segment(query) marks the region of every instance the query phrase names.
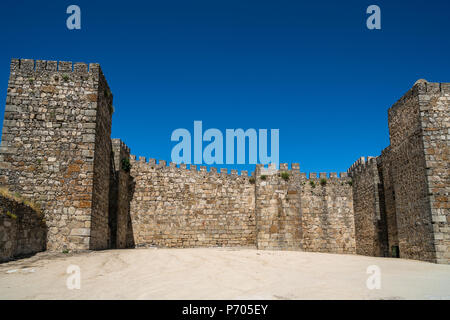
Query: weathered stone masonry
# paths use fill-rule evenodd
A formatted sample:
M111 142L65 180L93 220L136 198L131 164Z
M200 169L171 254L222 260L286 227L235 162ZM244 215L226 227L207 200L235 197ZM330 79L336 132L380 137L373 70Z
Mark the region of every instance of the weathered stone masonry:
M119 140L110 140L112 104L112 95L98 65L78 63L74 65L70 62L22 60L12 59L8 91L0 160L0 182L12 192L17 192L26 197L42 203L48 228L47 245L48 250L66 250L101 249L112 247L121 248L132 245L142 245L142 240L139 236L140 232L150 232L156 236L154 241L147 236L145 244L153 243L160 237L161 230L154 230L152 225L145 226L140 224L141 219L148 219L139 210L130 215L130 205L136 207L135 202L129 193L139 195L141 183L139 179L141 173L133 168L136 182L132 183L129 173L123 169L122 160L129 158L129 149ZM214 243L225 245L238 244L236 238L230 237L230 242L223 242L226 232L220 228L228 226L226 193L241 182L240 178L227 189L221 189L223 202L214 207L211 198L203 208L203 200L200 199L195 214L205 208L205 215L224 215L218 225L219 240L201 242L202 234L198 238L198 242L192 241L191 237L197 229L190 231L183 244L208 245ZM251 229L249 239L254 238L254 227L247 228L247 220L253 219L250 212L246 220L234 219L243 228ZM172 186L162 184L166 179L162 176L161 185L157 186L165 195ZM200 193L204 190L195 188L201 199L207 197ZM212 187L205 183L205 194ZM210 229L205 229L204 237L208 237ZM170 213L170 205L162 208ZM236 200L235 207L240 207L240 203ZM159 245L171 245L161 241ZM237 235L242 230L232 231ZM162 175L167 173L162 167ZM164 211L156 211L155 216ZM211 224L216 223L213 217ZM145 204L144 200L138 207Z
M352 172L352 181L354 193L353 203L354 205L354 214L356 249L357 254L373 256L388 256L387 248L386 228L386 219L381 202L382 198L380 191L380 178L378 170L377 159L370 156L365 164L361 158Z
M2 195L0 195L0 263L13 257L26 255L45 250L46 246L46 228L45 221L40 212L21 201L17 201L13 198Z
M193 164L188 170L184 164L178 168L172 162L169 167L162 159L157 165L153 158L148 163L143 156L137 161L132 157L131 174L133 178L133 194L131 202L131 215L134 237L134 241L137 246L146 246L151 245L169 247L222 246L254 246L256 233L254 205L255 201L255 193L254 186L246 175L238 176L235 171L229 176L224 168L219 174L214 168L209 173L203 165L198 169Z
M51 250L100 249L108 247L107 235L110 141L112 97L98 63L88 65L81 63L63 62L19 59L12 59L11 70L7 95L0 153L0 172L1 184L25 197L38 201L42 204L48 229L47 238L47 248Z
M346 173L341 174L341 179L333 172L328 179L323 172L321 176L323 184L311 174L308 180L305 173L300 172L298 164L292 164L290 171L287 164L281 164L279 170L257 166L256 175L249 177L244 170L239 176L235 169L228 173L226 169L205 171L207 167L191 165L189 169L183 164L178 167L172 162L168 167L165 161L152 159L148 161L143 157L136 161L135 156L131 156L133 187L130 213L132 221L135 246L185 247L208 246L255 246L260 249L278 249L349 253L355 253L352 201L352 192ZM311 186L311 181L318 185Z
M130 157L130 149L119 139L112 139L112 146L111 173L109 199L109 217L110 243L110 247L115 248L124 248L133 246L130 213L130 174L128 166L126 162Z
M268 170L257 164L256 171L256 213L258 230L257 235L257 248L262 249L297 249L307 251L344 253L355 253L355 248L352 194L352 190L346 173L341 173L339 178L337 173L320 173L319 179L316 173L310 173L308 179L305 173L300 172L299 164L293 163L290 170L287 164L280 164L280 170L270 166Z
M25 198L40 202L46 225L29 223L19 242L14 235L21 222L11 229L10 216L0 223L0 253L3 260L25 252L29 253L44 250L76 250L154 246L162 247L251 246L260 249L276 249L358 254L377 256L397 256L440 263L449 263L450 240L448 195L449 191L449 84L437 84L420 81L389 110L389 125L391 144L379 157L359 160L345 173L302 174L298 164L280 164L280 168L257 166L253 175L223 169L178 165L131 155L128 147L120 139L111 139L112 94L98 64L79 63L12 59L0 153L0 184ZM19 205L19 216L33 215ZM33 234L29 242L22 237Z

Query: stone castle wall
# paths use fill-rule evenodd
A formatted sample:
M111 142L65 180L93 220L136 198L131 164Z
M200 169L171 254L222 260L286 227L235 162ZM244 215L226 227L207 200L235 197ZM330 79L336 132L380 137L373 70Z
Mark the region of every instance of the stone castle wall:
M95 111L96 122L95 123L94 158L93 177L91 211L91 217L90 240L89 248L102 249L106 249L110 247L109 212L109 195L111 155L111 129L113 108L112 103L113 97L103 74L99 68L96 91L97 95L97 107ZM92 135L85 139L92 142Z
M427 186L427 192L430 200L431 220L431 227L434 237L434 246L436 257L434 262L450 264L450 200L449 196L450 192L450 83L432 83L426 82L417 84L417 88L418 94L423 146L424 150Z
M254 186L245 172L238 176L236 170L230 174L226 173L226 169L222 169L220 173L216 172L214 167L210 173L202 166L198 171L196 166L191 165L189 171L184 164L177 168L174 164L167 166L165 161L160 160L158 164L152 158L148 163L144 157L140 157L138 162L133 155L131 158L132 194L130 209L135 246L183 247L208 246L247 246L255 244L256 231L255 226L255 212L254 208L255 196Z
M106 142L110 135L111 115L111 95L98 64L87 65L82 63L63 62L19 59L12 59L7 95L0 153L0 183L12 192L17 192L25 197L41 202L48 228L47 240L47 248L51 250L70 250L106 248L106 228L104 224L105 208L104 200L108 193L109 157L110 152Z
M391 157L393 155L390 151L390 147L388 147L382 151L379 161L381 161L381 167L379 170L383 179L384 203L384 209L386 217L388 256L399 257L399 249L398 234L396 210L395 191L395 183L393 173L395 167L392 163Z
M314 251L344 253L355 253L355 247L352 200L350 180L344 173L340 179L334 173L328 178L322 174L322 179L327 180L324 185L320 185L320 179L311 178L317 183L317 188L311 186L305 173L299 173L298 164L294 164L292 170L287 170L287 164L280 164L280 170L264 171L258 165L256 177L248 177L246 172L239 176L234 170L229 175L224 168L219 174L212 168L212 172L207 172L204 166L198 171L196 165L187 170L185 165L178 167L173 164L167 166L164 160L157 163L153 158L148 162L142 156L138 162L132 155L132 165L131 174L133 187L130 213L133 227L134 241L137 246L187 247L200 246L255 246L259 249L281 249L286 250L303 249L307 251ZM286 171L290 177L286 180L280 175Z
M280 164L280 170L264 170L258 165L256 172L256 187L257 237L257 248L262 249L298 249L306 251L341 253L355 253L355 233L353 215L352 193L349 179L346 173L342 173L339 178L336 173L320 173L319 177L314 173L310 173L308 179L305 173L300 172L298 164L292 164L290 171L287 164Z
M0 262L6 261L13 258L46 250L46 234L47 230L45 222L41 213L28 205L0 194Z
M354 216L356 244L356 254L372 256L387 256L387 249L386 219L385 212L380 192L381 182L377 162L377 158L369 157L366 162L363 156L349 169L349 174L352 178L352 186L354 210Z
M301 249L302 245L302 228L301 203L300 199L301 195L299 179L300 172L298 164L291 164L292 170L288 170L287 164L280 164L280 171L270 166L265 171L262 165L257 165L255 173L255 177L257 224L257 242L256 244L258 249L291 249L289 250ZM281 172L286 174L285 178L281 177Z
M376 256L394 256L450 264L449 165L449 123L450 85L418 81L388 112L391 145L384 150L379 157L358 160L346 173L310 174L301 173L298 164L280 164L280 168L258 166L251 177L245 172L210 169L203 167L170 164L141 157L137 159L120 139L111 139L112 95L99 65L79 63L19 59L12 59L0 151L0 184L11 192L40 203L45 217L46 248L53 251L116 248L143 246L178 247L221 246L255 246L260 249L299 250L338 253L354 253ZM0 237L18 245L12 250L10 244L0 244L4 256L14 255L15 250L29 250L25 239L15 242L16 229L22 228L5 219Z
M346 173L341 173L339 178L336 173L330 173L328 178L326 173L320 173L318 178L316 173L310 173L308 180L305 174L301 174L300 179L302 194L301 193L302 222L303 238L302 236L303 250L315 252L342 253L355 253L355 228L353 198L351 180Z
M111 235L110 237L111 241L110 247L115 248L125 248L133 245L133 243L128 244L127 241L131 227L130 214L130 189L131 185L129 161L130 157L130 149L119 139L112 139L112 145L113 155L111 163L111 173L109 199L109 223Z
M390 150L390 163L393 177L397 224L397 228L400 256L412 259L421 259L433 262L435 258L433 232L433 227L431 223L431 216L426 177L426 168L422 135L417 87L416 85L401 99L389 109L388 113L390 137L391 141Z
M229 174L225 168L218 173L214 167L208 172L204 166L200 167L200 172L194 164L188 169L183 164L178 167L172 163L168 166L162 160L157 163L153 158L148 161L143 157L136 161L135 156L131 156L131 176L132 184L130 213L134 237L135 246L187 247L210 246L255 246L260 249L298 250L343 253L355 253L355 246L352 199L352 193L346 173L339 178L333 172L328 179L322 172L321 177L324 183L313 177L307 179L306 174L300 172L298 164L293 164L291 171L286 164L280 164L280 170L258 166L255 175L249 178L245 170L239 176L234 169ZM310 184L312 180L318 187Z

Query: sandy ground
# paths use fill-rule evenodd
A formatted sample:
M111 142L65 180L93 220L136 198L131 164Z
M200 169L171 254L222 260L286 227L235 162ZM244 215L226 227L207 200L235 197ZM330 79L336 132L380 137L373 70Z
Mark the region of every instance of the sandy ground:
M259 251L252 249L199 248L195 249L149 249L113 250L89 252L72 255L41 253L29 258L0 264L0 299L450 299L450 266L398 259L288 251ZM69 265L80 266L82 288L69 290L66 283L70 275L66 272ZM381 289L368 290L366 283L369 276L366 269L372 265L378 266L381 272Z

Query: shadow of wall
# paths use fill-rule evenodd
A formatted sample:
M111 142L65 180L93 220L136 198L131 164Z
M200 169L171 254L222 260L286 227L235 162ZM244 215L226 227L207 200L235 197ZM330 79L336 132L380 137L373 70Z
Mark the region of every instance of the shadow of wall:
M44 217L39 208L34 203L22 199L18 196L10 197L4 195L0 195L0 262L7 261L15 258L27 256L46 250L47 234L47 229Z

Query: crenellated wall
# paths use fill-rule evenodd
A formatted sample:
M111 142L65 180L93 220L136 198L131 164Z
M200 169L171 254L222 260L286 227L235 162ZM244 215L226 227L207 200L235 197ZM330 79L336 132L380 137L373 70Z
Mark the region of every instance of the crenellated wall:
M255 170L256 190L257 241L256 245L258 249L288 249L293 250L302 248L302 236L301 195L300 173L298 164L292 164L293 170L288 170L288 164L280 164L280 171L270 165L266 169L261 165L257 165ZM284 173L284 178L280 175Z
M281 163L279 171L270 166L266 169L259 165L256 169L256 206L258 231L257 238L257 245L259 249L297 249L308 251L343 253L355 253L355 247L352 196L350 181L346 173L341 173L339 178L336 173L320 173L319 179L316 173L310 173L308 179L306 173L300 173L299 164L293 163L290 170L287 164Z
M420 259L428 261L435 261L435 255L434 240L426 175L426 167L423 140L423 132L419 107L418 86L417 84L388 110L389 129L391 142L389 154L391 172L393 176L397 224L397 228L400 256L412 259Z
M153 158L148 163L145 158L141 156L137 162L135 156L131 156L132 195L130 209L135 246L185 247L208 246L251 246L255 244L256 231L255 226L255 212L254 208L255 198L254 186L245 172L240 175L233 169L230 175L222 168L220 173L213 168L208 172L202 165L199 170L192 164L188 170L183 164L178 167L172 162L168 167L165 161L161 160L157 163Z
M234 169L229 174L225 168L219 172L214 168L200 167L200 171L192 164L189 169L182 163L179 167L172 162L168 167L165 161L147 160L141 156L137 162L135 156L131 156L132 197L130 209L135 246L185 247L204 246L255 246L259 249L299 250L344 253L355 253L355 246L352 199L350 180L344 172L339 178L336 173L326 174L322 173L319 180L311 176L308 180L305 173L301 173L298 164L292 164L291 169L285 164L280 164L279 170L272 166L265 168L258 164L254 175L249 178L245 170L239 175Z
M351 180L346 173L340 173L339 177L334 173L330 173L328 177L326 173L320 173L318 178L316 173L310 173L308 179L305 174L301 174L300 181L302 188L301 198L303 239L302 237L303 249L307 251L337 253L355 253L355 229L353 199Z
M11 220L12 215L0 219L0 258L6 259L18 254L39 251L43 243L51 251L117 248L149 246L169 247L254 246L260 249L295 250L337 253L354 253L375 256L394 256L440 263L450 263L449 147L450 133L449 124L450 84L420 81L388 110L390 139L391 143L378 157L360 158L345 174L302 173L297 163L290 165L283 163L278 167L257 165L254 174L223 169L178 165L130 155L130 149L119 139L110 139L113 97L99 65L79 63L21 59L12 59L0 150L0 184L11 193L19 193L22 198L40 202L46 225L31 220L34 216L24 207L18 211L27 213L15 222ZM15 210L13 206L0 196L0 201Z

